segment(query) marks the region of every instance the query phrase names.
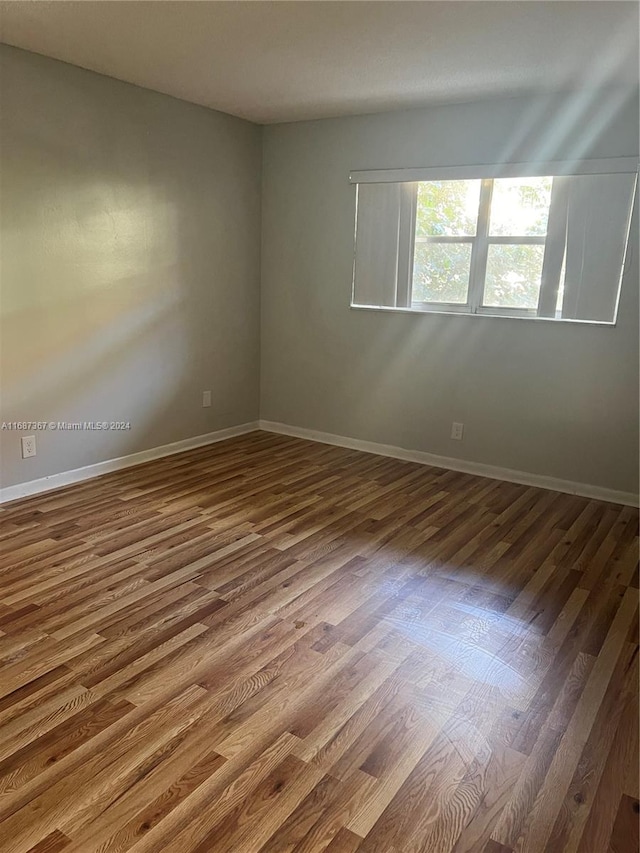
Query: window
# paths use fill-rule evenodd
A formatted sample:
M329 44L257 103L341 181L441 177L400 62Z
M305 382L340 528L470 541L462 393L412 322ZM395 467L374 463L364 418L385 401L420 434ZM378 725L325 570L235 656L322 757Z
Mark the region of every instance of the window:
M358 191L353 304L409 310L614 322L636 180L636 172L522 175L456 177L452 168L443 179L417 180L380 180L380 176L396 177L399 173L363 173L372 179L359 181ZM615 161L620 168L630 169L627 161Z

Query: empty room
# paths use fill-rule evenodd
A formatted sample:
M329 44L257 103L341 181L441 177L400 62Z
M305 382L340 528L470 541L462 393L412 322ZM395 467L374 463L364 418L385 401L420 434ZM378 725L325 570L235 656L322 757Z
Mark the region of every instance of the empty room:
M0 1L0 853L640 853L638 725L639 287L637 178L640 153L640 3L623 0L294 0Z

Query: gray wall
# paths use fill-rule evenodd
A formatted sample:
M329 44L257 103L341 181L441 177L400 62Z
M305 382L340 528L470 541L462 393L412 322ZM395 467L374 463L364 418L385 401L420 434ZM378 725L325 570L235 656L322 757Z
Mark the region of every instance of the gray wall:
M354 188L347 181L349 170L588 156L629 156L638 152L637 95L625 99L613 91L595 102L586 97L495 101L378 115L259 128L245 122L19 50L1 46L2 253L1 336L2 421L131 421L130 432L37 432L38 457L20 460L19 432L1 431L2 485L8 486L256 419L262 369L261 417L293 425L627 491L637 491L638 369L637 225L616 328L459 316L387 314L349 309L353 247ZM448 439L452 420L466 423L463 443ZM261 136L264 142L262 197L262 292L260 288ZM201 393L212 389L213 407L201 408Z
M7 486L257 419L259 399L259 308L261 130L256 125L3 45L0 49L1 94L2 218L2 421L131 421L130 432L37 432L38 457L21 461L18 433L2 431L2 485ZM212 390L212 408L202 409L202 390Z
M611 91L596 99L583 95L453 105L408 112L265 127L263 169L261 417L267 420L635 493L638 486L638 279L637 214L616 328L489 317L392 314L350 309L355 190L348 182L349 170L574 158L630 156L638 153L638 94ZM448 438L453 420L465 422L465 439L459 443Z

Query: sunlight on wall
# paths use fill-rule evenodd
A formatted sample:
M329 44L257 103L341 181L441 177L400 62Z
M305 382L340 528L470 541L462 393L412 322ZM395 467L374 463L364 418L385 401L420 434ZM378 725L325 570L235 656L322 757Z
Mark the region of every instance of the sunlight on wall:
M15 261L4 269L5 280L13 283L3 291L3 409L5 418L88 419L115 417L115 413L101 411L100 399L113 399L105 390L111 385L115 391L125 375L139 372L141 393L126 402L126 416L142 429L179 385L188 362L189 336L185 305L187 300L181 269L177 213L173 204L146 187L94 183L50 197L44 194L37 211L24 211L5 227L3 250ZM170 346L170 358L163 357Z
M362 348L354 365L355 378L351 384L353 409L365 433L369 435L393 413L399 414L399 404L393 402L398 395L398 375L420 374L415 365L429 366L429 352L447 350L450 354L450 363L440 365L442 384L447 385L447 399L453 409L464 406L465 393L464 378L473 367L475 354L483 339L482 324L465 323L463 336L457 323L443 322L436 316L430 318L428 339L423 322L405 323L402 341L390 326L369 339L370 345ZM588 154L590 147L608 125L628 107L629 91L620 88L604 99L600 90L567 93L550 111L549 102L542 98L532 100L525 116L513 125L492 165L510 162L538 163L556 159L577 162ZM592 72L595 82L611 57L606 55L595 60ZM477 198L477 182L469 180L466 201L469 205ZM496 199L513 214L509 193L505 192ZM374 389L365 379L371 372L375 361L377 382ZM410 422L413 400L405 405L404 423ZM495 340L499 341L506 332L504 327L495 326ZM516 186L519 181L502 179L495 184ZM437 410L443 401L432 397L430 404ZM523 228L530 213L524 209L521 214ZM503 373L505 380L510 380L507 361Z

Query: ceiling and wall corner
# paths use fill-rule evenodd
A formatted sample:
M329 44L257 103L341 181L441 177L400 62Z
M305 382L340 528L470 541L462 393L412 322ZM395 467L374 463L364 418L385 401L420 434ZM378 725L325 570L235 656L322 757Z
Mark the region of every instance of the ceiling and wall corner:
M384 111L463 101L617 85L638 85L638 4L634 2L560 2L553 0L526 2L347 2L137 2L0 2L0 38L2 42L259 123L265 124Z

